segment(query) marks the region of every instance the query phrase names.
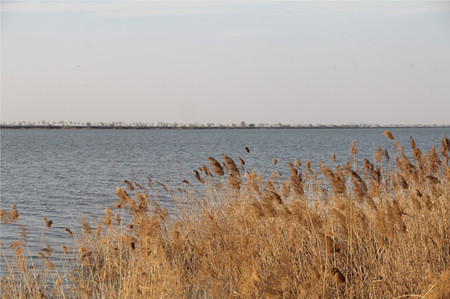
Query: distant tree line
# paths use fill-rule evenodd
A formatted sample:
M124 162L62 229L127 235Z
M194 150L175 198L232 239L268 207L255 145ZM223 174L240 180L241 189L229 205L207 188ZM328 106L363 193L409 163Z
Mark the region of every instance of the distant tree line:
M54 122L42 121L22 121L9 123L2 122L0 128L36 128L59 129L147 129L206 129L210 128L219 129L236 129L240 128L253 129L261 129L265 128L278 129L305 128L366 128L389 127L393 128L398 127L450 127L450 125L434 124L417 124L413 125L391 124L293 124L295 125L279 123L274 124L264 123L246 123L244 120L239 123L224 124L206 123L187 123L189 124L175 122L171 123L167 122L148 123L144 122L124 122L120 121L106 122L52 121Z

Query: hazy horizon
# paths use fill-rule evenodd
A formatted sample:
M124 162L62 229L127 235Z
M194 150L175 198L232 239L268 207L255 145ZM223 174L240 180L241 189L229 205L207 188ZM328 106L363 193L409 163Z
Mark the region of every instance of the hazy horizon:
M238 123L297 124L356 124L449 125L450 104L450 2L339 2L252 2L175 2L71 1L67 2L1 1L1 119L2 123L47 121L102 122L118 122L226 124Z
M340 124L330 123L259 123L249 123L244 121L233 123L193 123L171 122L125 122L119 121L93 122L69 121L62 120L58 121L26 121L2 122L0 123L3 128L17 128L54 127L66 127L70 128L85 127L123 128L127 127L136 128L217 128L301 128L328 128L332 127L341 128L397 128L424 128L441 127L445 128L450 127L449 123L438 123L422 124L418 123L412 124L390 123L344 123Z

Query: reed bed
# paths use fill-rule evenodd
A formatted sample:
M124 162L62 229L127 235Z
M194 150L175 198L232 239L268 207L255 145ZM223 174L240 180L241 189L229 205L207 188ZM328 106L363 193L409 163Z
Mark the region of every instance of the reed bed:
M39 260L29 260L26 250L26 229L23 225L22 237L8 246L15 254L5 262L8 268L1 281L1 295L6 298L44 297L57 298L293 298L450 298L450 262L449 139L445 136L438 147L433 146L427 153L420 151L411 137L412 156L408 154L389 131L384 133L392 142L392 150L379 148L370 159L358 163L356 142L349 147L354 159L341 164L334 154L315 171L309 161L289 163L289 175L283 177L278 170L268 179L254 171L246 170L245 155L252 155L247 147L237 165L228 155L208 158L209 166L204 165L194 172L195 183L183 180L181 189L173 190L162 184L150 181L145 187L134 181L124 181L124 186L116 190L118 200L114 207L106 208L103 219L94 223L82 219L82 231L72 233L68 227L68 238L74 238L74 247L62 246L67 259L52 258L52 249L48 245L39 250ZM170 195L177 209L172 216L157 200L161 188ZM3 225L19 221L19 214L14 205L10 211L0 211ZM42 219L51 234L51 219Z

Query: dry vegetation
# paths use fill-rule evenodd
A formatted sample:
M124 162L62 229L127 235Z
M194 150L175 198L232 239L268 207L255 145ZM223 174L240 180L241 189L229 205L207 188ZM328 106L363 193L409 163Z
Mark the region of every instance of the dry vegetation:
M98 223L90 223L82 218L82 232L73 235L67 228L68 238L75 238L74 248L62 247L69 259L55 260L49 245L39 251L40 260L34 262L27 258L25 226L21 238L9 245L15 256L6 261L8 269L1 282L1 294L5 297L39 297L152 298L389 298L450 298L450 263L449 138L441 139L440 152L434 147L427 153L421 152L411 138L412 158L408 157L389 131L385 136L393 140L392 159L387 150L379 148L370 160L357 164L357 149L354 142L350 148L355 160L338 165L336 155L331 156L331 168L322 163L319 171L312 170L309 160L303 165L297 160L289 164L290 175L283 178L277 170L268 181L255 172L246 172L244 159L240 158L238 165L225 154L218 160L209 156L210 167L203 166L194 172L199 184L183 180L184 189L172 190L162 186L171 196L178 209L173 217L158 204L155 185L151 181L144 187L135 182L124 181L126 187L117 189L118 202L113 209L105 209L105 217ZM14 206L11 211L1 211L2 222L6 225L19 217ZM50 220L44 219L44 225L51 226Z

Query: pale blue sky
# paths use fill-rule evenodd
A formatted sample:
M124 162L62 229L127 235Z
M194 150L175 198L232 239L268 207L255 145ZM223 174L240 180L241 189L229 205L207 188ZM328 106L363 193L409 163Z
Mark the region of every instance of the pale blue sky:
M1 2L1 122L36 121L92 121L215 123L228 124L243 121L248 123L331 124L361 123L384 124L450 124L450 2L142 2L105 1L101 2L16 2Z

